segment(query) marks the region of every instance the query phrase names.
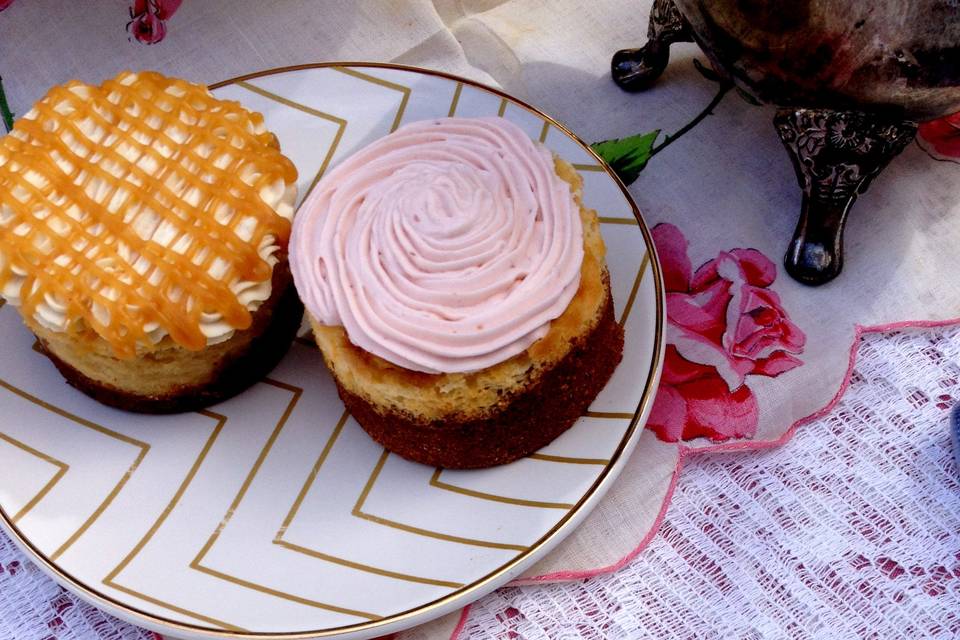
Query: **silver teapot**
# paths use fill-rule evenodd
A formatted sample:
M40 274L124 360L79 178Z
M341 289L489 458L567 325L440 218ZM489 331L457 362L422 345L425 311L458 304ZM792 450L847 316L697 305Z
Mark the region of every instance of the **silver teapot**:
M676 0L655 0L650 16L647 45L617 52L612 59L612 77L623 90L636 91L650 87L668 64L670 43L695 40L719 74L753 100L778 106L774 125L792 160L803 194L802 212L784 260L788 274L804 284L819 285L834 279L842 270L842 241L844 222L858 194L864 192L876 175L915 137L918 122L960 111L960 0Z

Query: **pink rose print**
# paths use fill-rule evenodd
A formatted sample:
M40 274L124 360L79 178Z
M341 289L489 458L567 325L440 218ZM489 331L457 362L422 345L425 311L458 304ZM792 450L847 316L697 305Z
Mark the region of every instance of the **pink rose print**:
M160 42L166 35L166 21L174 14L183 0L135 0L130 9L131 20L127 25L127 29L133 38L144 44L154 44Z
M960 112L949 116L920 124L918 130L918 140L921 146L931 155L938 158L960 162Z
M753 436L758 422L757 401L745 381L748 375L777 376L803 364L795 355L803 352L806 336L789 318L776 292L769 288L776 278L776 266L765 256L755 249L737 249L721 252L694 272L687 254L688 242L677 227L661 223L652 232L662 264L667 298L667 346L661 384L648 424L661 440L675 442L703 436L718 441Z
M8 8L13 2L13 0L0 0L0 11L2 11Z

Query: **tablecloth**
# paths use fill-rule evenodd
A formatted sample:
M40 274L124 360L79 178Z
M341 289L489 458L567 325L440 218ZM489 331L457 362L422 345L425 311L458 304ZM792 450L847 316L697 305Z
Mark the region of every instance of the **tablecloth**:
M274 3L187 0L167 22L165 38L156 44L144 47L126 30L129 6L123 2L60 3L49 0L16 0L0 16L0 70L12 110L21 114L51 85L74 77L96 82L124 68L154 68L200 82L211 82L254 70L323 59L392 61L441 69L498 85L555 115L588 141L658 128L672 132L687 122L712 96L715 88L698 76L689 61L698 51L692 44L675 47L674 60L653 98L644 100L612 89L606 70L611 52L643 42L649 2L606 1L589 3L532 0L412 1L407 3L290 1ZM738 174L740 202L755 207L773 198L783 203L784 186L794 181L784 155L778 165L768 161L779 145L767 129L753 123L768 117L727 101L716 126L698 131L674 148L632 191L651 220L671 222L731 209L731 176L722 173L734 164L756 175ZM454 615L408 637L446 637L455 627L479 637L502 627L503 634L524 633L529 637L588 635L592 618L613 636L643 635L644 627L626 618L622 629L601 619L617 611L659 610L636 596L643 589L627 580L628 588L613 588L614 598L597 595L603 606L586 606L578 624L536 633L524 624L540 624L536 607L488 599L462 620ZM672 582L655 590L677 592L687 609L665 600L661 605L683 613L670 628L687 638L705 630L720 633L727 618L755 619L738 586L717 590L716 611L705 626L694 627L692 610L706 610L709 601L698 582L686 590ZM639 528L607 537L608 543L587 550L583 538L563 547L541 570L610 566L644 536ZM689 225L675 233L662 227L674 260L712 259L718 250L748 250L734 225L721 234L705 233L716 247ZM686 489L713 487L719 479L694 471L711 465L692 457L680 482L674 486L669 473L659 480L658 495L628 503L648 514L639 520L649 523L671 490L681 502ZM723 547L694 538L678 561L689 566L681 575L726 576L733 568L722 562ZM916 294L925 309L936 309L938 318L956 317L953 280L945 279ZM797 414L796 401L790 408L763 406L761 436L773 438L794 421L781 416ZM923 184L914 181L913 191L872 190L873 206L909 203ZM773 542L789 546L791 532L781 519L770 524L766 537L746 546L754 552ZM855 298L882 300L883 280L861 275ZM587 602L561 597L570 586L551 586L505 594L538 594L561 603ZM812 624L825 615L817 607L792 614L798 625L784 632L790 635ZM880 238L901 234L910 248L930 237L909 236L888 218ZM646 553L629 565L657 575L666 567L640 567L669 536L661 535ZM788 588L758 579L781 606L789 607ZM827 348L822 341L807 340L804 360L816 363ZM956 591L947 589L930 606L956 609ZM791 221L770 218L767 236L780 237ZM709 494L696 505L716 516L716 496ZM20 564L6 575L23 580L36 572ZM859 471L830 479L855 488ZM53 621L63 638L70 626L38 613L32 620ZM611 578L593 578L590 588L632 574L630 569ZM845 361L847 344L830 346L830 354ZM757 148L756 158L736 156L745 143ZM851 423L849 438L860 438L863 417ZM957 174L957 166L938 168L944 182ZM772 563L767 571L778 578L789 569ZM789 497L781 486L770 491L775 502ZM582 607L558 607L560 621ZM707 540L717 525L705 521L700 528ZM678 211L672 203L685 199L695 210ZM758 496L736 502L742 507L762 504ZM912 147L912 168L927 156ZM853 248L869 254L870 235ZM703 566L690 560L693 553L708 554ZM917 607L909 590L898 601ZM108 634L112 621L91 622ZM839 383L844 372L838 368L827 373ZM26 598L44 611L44 598ZM929 206L928 217L950 208ZM794 339L792 350L799 355L804 343ZM771 379L768 386L782 393L785 387ZM937 559L948 573L957 565ZM85 607L72 605L64 611L86 612ZM803 380L816 368L808 367L799 372ZM121 632L136 638L138 631L123 627ZM915 566L933 566L930 555ZM929 549L918 544L912 552L923 554ZM900 359L889 359L888 366L901 367ZM661 525L669 531L672 511ZM794 303L817 307L806 298ZM63 602L55 587L51 598ZM733 134L749 139L724 140ZM714 155L718 166L705 165Z

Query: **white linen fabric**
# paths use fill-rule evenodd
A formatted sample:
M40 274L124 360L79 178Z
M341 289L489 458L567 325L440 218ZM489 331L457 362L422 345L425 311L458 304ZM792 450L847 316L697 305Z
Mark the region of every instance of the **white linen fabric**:
M838 634L858 620L885 626L879 637L910 636L911 623L924 635L956 635L958 561L957 555L956 476L949 476L943 409L960 376L947 377L926 367L955 371L960 340L949 331L941 337L869 338L863 360L883 372L855 382L855 389L875 389L880 405L840 405L824 420L800 428L797 441L778 452L714 455L688 460L663 531L650 548L620 573L581 584L505 589L476 605L465 630L472 638L520 632L520 637L641 636L668 630L678 637L800 637L811 628ZM265 68L328 60L375 60L432 67L498 85L553 115L588 142L656 129L672 133L689 121L712 99L717 87L694 71L692 59L702 54L691 44L674 45L669 69L653 89L640 95L623 94L608 78L612 52L644 43L650 0L484 0L334 1L184 0L161 43L149 47L130 42L124 28L128 3L15 0L0 16L0 71L12 111L23 114L51 85L75 78L96 83L124 69L153 69L207 84ZM802 365L776 378L749 377L760 419L752 443L775 442L793 425L825 407L842 385L857 324L876 325L912 319L941 320L960 316L960 241L959 164L935 161L912 144L859 199L848 227L845 273L833 284L812 291L780 275L773 286L790 318L807 334ZM776 262L792 231L800 199L793 171L770 122L772 109L751 107L730 94L707 120L655 158L630 190L650 223L671 222L687 236L693 268L732 248L755 248ZM650 534L669 490L681 449L646 432L622 475L583 525L525 576L558 579L617 564ZM43 614L30 612L62 594L34 569L1 575L0 637L45 638ZM142 632L107 621L88 627L64 625L53 634L60 638L140 638ZM456 614L403 635L407 638L447 638L460 618ZM873 510L904 517L889 521L890 542L869 532ZM897 447L882 443L878 423L900 428ZM0 567L24 560L7 543L0 545ZM904 571L889 579L877 564L891 557ZM73 610L97 620L98 614L69 599ZM932 597L924 585L932 580L944 592ZM800 456L797 442L809 442L810 454Z

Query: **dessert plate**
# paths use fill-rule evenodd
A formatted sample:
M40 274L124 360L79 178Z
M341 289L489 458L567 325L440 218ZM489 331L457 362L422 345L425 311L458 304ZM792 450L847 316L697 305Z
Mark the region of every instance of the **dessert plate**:
M298 169L301 199L329 167L403 123L432 117L498 115L512 121L578 168L584 179L584 202L600 214L616 312L627 333L624 358L611 380L576 426L536 454L506 466L476 471L441 471L404 460L378 447L348 415L307 333L269 377L235 398L201 412L171 416L143 416L106 408L67 386L51 364L34 349L35 341L12 307L0 308L4 356L0 361L0 515L4 528L43 569L70 591L121 618L171 636L186 638L370 638L419 624L464 605L517 576L571 532L609 488L637 440L652 403L662 357L664 300L659 268L648 229L623 186L582 142L551 118L500 91L437 72L392 65L339 63L270 70L215 84L213 92L260 112Z

